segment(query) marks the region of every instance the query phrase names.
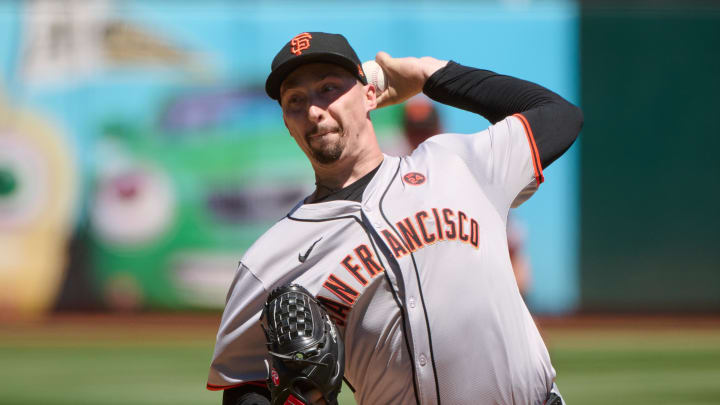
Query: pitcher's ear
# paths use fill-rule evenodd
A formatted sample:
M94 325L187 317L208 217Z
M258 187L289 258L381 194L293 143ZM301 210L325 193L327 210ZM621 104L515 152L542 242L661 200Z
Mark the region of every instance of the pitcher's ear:
M377 108L377 90L374 85L370 84L365 85L365 100L366 106L368 111L373 110Z

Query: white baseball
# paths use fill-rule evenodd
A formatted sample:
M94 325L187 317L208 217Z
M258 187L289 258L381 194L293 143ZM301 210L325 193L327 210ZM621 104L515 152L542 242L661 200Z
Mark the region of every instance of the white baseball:
M387 83L384 72L378 63L374 60L368 60L362 64L363 70L367 78L369 84L373 84L375 87L378 94L383 92L387 87Z

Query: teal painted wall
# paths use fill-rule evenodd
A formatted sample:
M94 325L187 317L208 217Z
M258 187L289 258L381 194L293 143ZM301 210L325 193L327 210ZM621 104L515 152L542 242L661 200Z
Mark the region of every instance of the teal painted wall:
M188 263L228 263L226 273L214 273L217 281L232 275L235 261L256 237L293 204L277 194L272 210L237 223L222 221L207 212L208 193L216 192L211 187L253 190L260 184L294 185L297 194L308 190L296 185L312 186L312 172L283 129L277 105L261 93L272 57L286 40L303 31L341 32L349 38L362 60L370 59L381 49L395 56L434 56L539 82L578 103L578 40L579 10L572 1L520 2L365 2L321 2L151 1L132 0L112 3L96 17L99 52L58 46L58 52L76 52L76 65L62 67L62 56L48 56L64 76L53 78L30 72L28 58L35 51L31 28L40 28L30 3L8 2L0 3L0 56L5 95L11 104L37 111L63 128L76 150L82 170L83 199L78 208L78 221L86 232L94 270L103 290L109 277L130 295L139 293L150 306L197 305L189 296L200 292L177 292L179 284L186 287L196 276L177 276L179 266L187 272ZM537 313L562 313L574 310L578 301L578 239L577 184L578 148L574 148L545 172L546 181L537 194L514 214L527 230L526 246L531 262L534 282L527 299ZM152 162L155 171L170 175L171 198L177 198L176 212L166 229L150 242L130 244L104 239L93 215L104 175L110 171L108 153L117 155L118 144L123 153L140 162ZM141 61L112 62L91 60L109 49L107 38L117 39L150 38L160 49L140 55ZM196 111L229 96L234 106L203 127L189 123L166 125L182 105L196 105ZM473 132L488 127L484 118L442 106L446 131ZM399 135L399 109L389 109L372 114L384 140ZM216 281L202 293L215 289L221 303L226 285ZM242 156L233 164L231 155ZM119 50L128 52L127 42Z
M717 153L720 148L720 73L720 8L713 6L702 8L692 7L682 2L667 2L653 9L628 9L589 7L582 10L581 36L582 102L585 113L581 159L581 278L582 308L589 311L719 311L720 306L720 217L718 213L720 165Z

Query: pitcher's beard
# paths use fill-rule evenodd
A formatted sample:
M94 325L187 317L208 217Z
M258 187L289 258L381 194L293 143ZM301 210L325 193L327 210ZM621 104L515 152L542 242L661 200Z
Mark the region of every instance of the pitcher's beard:
M345 148L347 140L341 129L338 132L340 136L333 142L324 144L318 147L309 146L314 159L321 164L330 164L336 162L341 156Z
M330 145L326 145L320 149L311 148L312 153L315 160L322 164L330 164L336 162L341 156L344 149L345 144L343 139L341 139L336 142Z

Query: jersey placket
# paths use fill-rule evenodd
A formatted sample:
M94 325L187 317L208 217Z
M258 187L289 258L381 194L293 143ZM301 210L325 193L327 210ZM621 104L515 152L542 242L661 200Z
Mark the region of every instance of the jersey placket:
M394 256L386 241L380 236L383 231L388 231L399 237L390 217L383 211L381 203L382 194L373 192L373 196L363 203L362 207L363 215L363 223L372 230L373 239L382 255L383 264L400 301L405 320L405 333L409 340L411 354L413 359L414 375L417 386L416 392L420 396L419 403L426 404L440 404L436 375L433 362L429 324L423 301L416 271L416 264L411 253L398 258ZM394 175L385 180L391 183ZM391 187L387 182L382 188ZM391 171L396 171L394 166Z

